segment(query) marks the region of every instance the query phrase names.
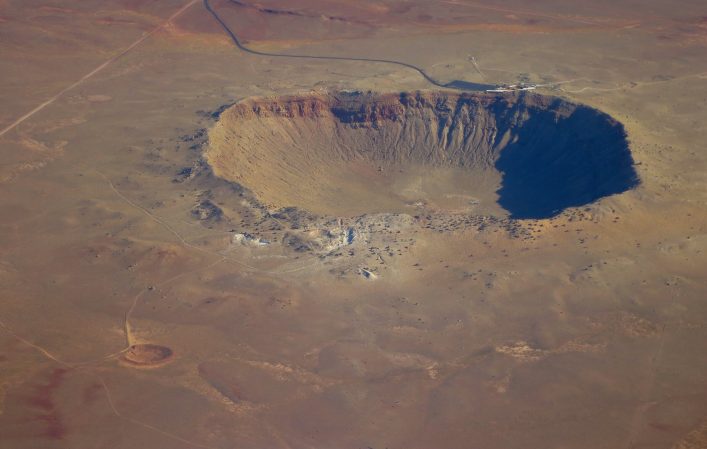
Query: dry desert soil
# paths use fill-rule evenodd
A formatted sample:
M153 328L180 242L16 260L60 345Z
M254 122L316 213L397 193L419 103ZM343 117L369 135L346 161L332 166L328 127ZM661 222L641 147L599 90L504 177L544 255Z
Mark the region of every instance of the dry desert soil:
M236 449L705 449L707 440L707 5L703 1L407 0L0 0L0 449L185 448ZM533 90L487 91L503 85L536 86Z

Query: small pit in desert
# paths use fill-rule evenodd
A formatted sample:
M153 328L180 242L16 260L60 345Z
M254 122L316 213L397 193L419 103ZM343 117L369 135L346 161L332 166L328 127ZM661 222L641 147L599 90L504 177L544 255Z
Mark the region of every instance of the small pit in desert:
M173 357L173 352L169 347L152 344L134 344L124 353L121 359L124 362L130 365L138 367L149 367L158 366L166 363Z
M620 193L635 187L638 181L623 126L606 113L558 98L530 93L502 95L478 93L420 92L387 94L340 92L271 98L250 98L229 107L209 133L209 145L205 155L216 176L244 185L268 208L298 207L321 215L352 216L374 213L412 213L418 208L443 212L466 212L534 219L552 217L567 208L586 205L608 195Z

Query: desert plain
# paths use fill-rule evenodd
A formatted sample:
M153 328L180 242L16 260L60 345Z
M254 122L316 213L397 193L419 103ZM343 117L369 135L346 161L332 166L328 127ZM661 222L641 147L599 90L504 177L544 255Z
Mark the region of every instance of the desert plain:
M702 1L633 1L299 0L1 0L0 13L0 448L507 449L707 449L707 7ZM511 84L534 89L486 92Z

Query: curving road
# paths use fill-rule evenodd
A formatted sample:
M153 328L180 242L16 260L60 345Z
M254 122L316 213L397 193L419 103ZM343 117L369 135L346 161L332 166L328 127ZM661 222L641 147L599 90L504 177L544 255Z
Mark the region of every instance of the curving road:
M445 88L449 88L461 90L472 90L481 91L494 88L496 85L488 85L457 80L447 83L441 83L430 76L422 69L414 65L407 63L393 60L383 59L353 57L331 56L323 56L296 54L286 54L266 52L251 49L243 45L237 36L225 21L220 17L218 13L210 4L209 0L203 0L204 7L215 19L229 36L238 49L244 52L260 56L284 58L293 58L317 60L352 61L391 64L409 68L419 73L426 81L435 86Z

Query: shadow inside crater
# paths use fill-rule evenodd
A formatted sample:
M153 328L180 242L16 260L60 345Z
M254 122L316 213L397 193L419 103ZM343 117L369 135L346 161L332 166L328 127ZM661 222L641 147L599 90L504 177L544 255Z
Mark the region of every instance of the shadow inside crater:
M589 107L579 106L568 116L557 115L555 110L562 106L557 102L546 109L535 109L521 126L511 130L515 137L500 150L495 166L502 174L502 185L497 192L499 196L498 203L510 213L511 218L522 219L539 219L552 217L567 208L585 205L606 196L627 191L640 184L623 126L608 115ZM506 130L500 128L498 135L502 135Z
M443 85L443 87L452 88L460 90L481 92L485 91L489 89L493 89L497 87L497 85L493 84L478 83L460 80L454 80L450 82Z

